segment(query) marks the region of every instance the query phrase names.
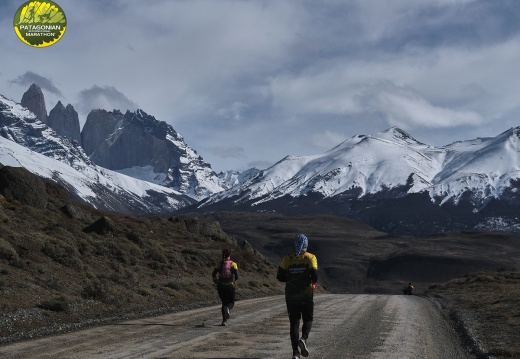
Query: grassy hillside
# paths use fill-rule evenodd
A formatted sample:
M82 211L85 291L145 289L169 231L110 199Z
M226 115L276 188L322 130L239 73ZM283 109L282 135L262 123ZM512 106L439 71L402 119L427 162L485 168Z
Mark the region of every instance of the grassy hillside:
M276 268L248 245L235 240L224 232L217 223L193 218L185 220L177 217L151 218L125 216L103 213L71 201L64 190L49 183L43 183L43 193L33 193L45 202L36 206L22 203L28 200L27 191L17 192L16 188L3 188L0 203L0 343L19 338L27 338L47 332L64 331L110 318L115 319L138 315L150 315L195 306L218 303L218 296L211 279L211 274L215 261L219 260L223 247L232 248L232 258L238 263L241 276L237 291L238 299L283 293L283 287L275 280ZM21 173L20 184L26 180L27 173Z
M434 284L427 291L427 295L440 303L446 313L454 322L457 327L457 331L462 334L476 358L520 358L520 271L500 271L498 272L484 272L472 273L441 284Z

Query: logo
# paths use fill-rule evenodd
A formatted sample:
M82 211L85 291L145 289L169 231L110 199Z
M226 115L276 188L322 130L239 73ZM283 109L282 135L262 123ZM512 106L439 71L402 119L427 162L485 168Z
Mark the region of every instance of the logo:
M21 6L16 12L13 23L15 32L20 40L30 46L37 47L45 47L53 45L61 39L66 29L66 20L65 13L57 4L52 1L28 1Z

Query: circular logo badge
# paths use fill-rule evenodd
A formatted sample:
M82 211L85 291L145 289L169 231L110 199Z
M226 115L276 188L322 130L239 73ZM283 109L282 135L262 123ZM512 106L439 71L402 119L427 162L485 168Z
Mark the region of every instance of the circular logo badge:
M66 20L65 13L57 4L52 1L28 1L21 6L16 12L13 23L15 32L20 40L30 46L37 47L46 47L54 44L60 40L65 32L66 28Z

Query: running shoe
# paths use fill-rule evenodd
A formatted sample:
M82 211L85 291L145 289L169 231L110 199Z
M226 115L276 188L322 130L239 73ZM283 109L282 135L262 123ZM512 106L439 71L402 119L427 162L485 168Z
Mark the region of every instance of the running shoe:
M298 342L299 348L300 346L301 353L303 357L307 357L309 356L309 352L307 348L306 341L305 339L301 338Z
M292 359L300 359L300 353L297 351L293 351L293 354Z
M230 312L229 307L226 306L225 309L225 313L226 319L230 319Z

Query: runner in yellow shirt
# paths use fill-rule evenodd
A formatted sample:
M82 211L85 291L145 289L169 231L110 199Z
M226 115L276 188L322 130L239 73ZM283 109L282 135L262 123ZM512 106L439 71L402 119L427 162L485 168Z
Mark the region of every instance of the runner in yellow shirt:
M294 245L294 252L283 257L278 269L277 278L280 281L286 283L285 292L285 296L290 323L290 335L293 354L293 359L300 359L300 349L302 357L307 357L309 353L307 346L307 341L312 325L314 308L313 293L314 286L318 279L317 268L318 270L317 260L316 256L308 252L307 253L308 239L304 234L300 234L295 238ZM302 335L299 339L299 333L300 319L303 319Z

